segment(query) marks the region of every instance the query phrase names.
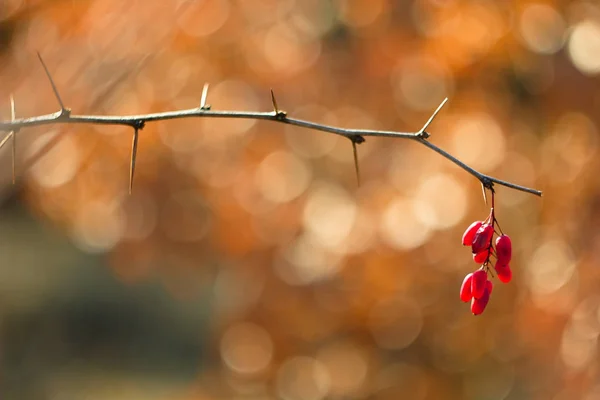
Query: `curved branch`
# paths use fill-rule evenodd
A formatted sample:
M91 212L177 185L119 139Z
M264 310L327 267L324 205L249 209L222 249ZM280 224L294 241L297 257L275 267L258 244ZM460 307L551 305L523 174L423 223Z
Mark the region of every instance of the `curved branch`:
M358 136L367 137L386 137L408 139L414 140L424 145L457 165L478 179L484 186L489 188L495 184L536 195L541 196L541 191L502 180L479 172L427 140L429 135L425 130L447 99L445 99L422 129L416 132L406 132L360 129L347 129L289 117L279 110L270 112L222 111L212 111L205 106L196 108L147 114L124 116L112 116L78 115L65 114L62 110L56 113L27 118L16 119L12 121L0 121L0 131L16 131L28 127L53 124L88 124L119 125L135 127L147 122L185 118L234 118L264 120L292 125L342 136L352 139Z
M543 195L541 191L498 179L479 172L437 146L427 141L430 135L426 130L448 100L444 99L420 130L416 132L405 132L361 129L347 129L289 117L286 112L279 109L272 89L271 96L273 112L213 111L206 103L208 91L208 84L204 86L199 108L129 116L115 116L71 115L71 110L65 107L49 71L42 59L41 54L37 54L51 84L54 93L62 109L56 113L26 118L14 119L14 100L10 99L13 109L11 121L0 121L0 131L6 131L10 132L0 143L0 149L10 137L14 137L13 144L17 133L21 128L53 124L94 124L131 126L134 130L130 168L129 192L132 188L138 140L138 131L142 129L147 122L185 118L236 118L272 121L343 136L351 140L353 148L357 178L360 183L360 178L357 159L356 145L362 143L365 136L412 139L426 146L457 165L478 179L484 187L492 190L494 184L540 196ZM14 147L13 149L13 164L14 162Z

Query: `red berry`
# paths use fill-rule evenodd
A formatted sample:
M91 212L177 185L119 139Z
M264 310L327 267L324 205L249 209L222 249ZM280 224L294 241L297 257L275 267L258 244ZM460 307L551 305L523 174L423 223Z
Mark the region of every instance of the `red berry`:
M474 272L472 276L472 280L471 291L473 298L479 298L483 295L487 279L487 272L481 269Z
M480 298L473 298L471 304L471 310L474 315L478 315L482 313L485 309L489 301L490 295L490 291L486 288Z
M490 250L489 248L478 252L480 253L473 254L473 258L475 262L479 264L483 264L488 258L489 256Z
M493 285L491 281L487 280L489 281L486 281L486 285L485 288L489 293L490 296L491 294L493 289Z
M510 237L506 235L500 235L496 240L496 253L498 262L504 265L508 265L510 263L512 254L512 246Z
M505 264L501 264L498 260L495 266L495 268L498 278L501 282L506 283L510 282L512 278L512 271L509 265Z
M482 221L476 221L471 224L465 231L462 237L462 244L466 246L469 246L473 244L473 240L477 231L481 226L482 225Z
M472 279L473 273L468 273L464 279L460 289L460 298L463 302L467 302L472 299L471 287L472 285Z
M489 248L491 243L490 244L494 231L494 227L490 224L482 224L476 232L473 240L472 247L472 252L475 254L480 252L485 249Z

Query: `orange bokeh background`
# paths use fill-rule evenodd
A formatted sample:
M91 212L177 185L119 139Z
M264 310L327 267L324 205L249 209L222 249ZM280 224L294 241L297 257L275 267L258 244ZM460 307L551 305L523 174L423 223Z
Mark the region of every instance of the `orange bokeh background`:
M488 214L477 179L415 141L372 137L358 147L362 184L357 188L351 143L345 138L272 122L235 119L184 119L148 123L140 134L133 195L127 193L132 128L111 126L53 125L24 129L17 134L17 185L12 186L10 147L0 150L2 204L0 232L3 261L0 271L0 396L7 399L274 399L297 400L348 399L599 399L600 259L598 154L600 90L600 6L592 1L360 0L174 0L170 1L64 0L5 0L0 3L0 118L10 120L10 94L14 95L18 118L56 112L59 107L35 52L42 54L64 101L74 114L113 115L139 114L198 107L204 83L209 83L208 102L214 110L270 111L272 87L280 107L291 116L340 127L415 132L446 96L450 100L429 128L429 140L484 174L545 191L543 198L497 186L496 216L513 242L513 281L505 286L497 281L487 311L475 318L457 296L463 277L477 267L459 240L465 227Z

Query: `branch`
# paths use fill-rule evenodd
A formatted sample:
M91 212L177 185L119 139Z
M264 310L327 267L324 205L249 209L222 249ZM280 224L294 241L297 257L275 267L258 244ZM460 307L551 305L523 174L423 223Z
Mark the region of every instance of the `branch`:
M540 196L542 192L537 190L492 177L477 171L442 149L427 140L430 135L426 130L448 99L444 99L421 129L416 132L406 132L360 129L347 129L289 117L285 111L280 110L271 89L271 99L273 106L273 112L213 111L206 103L208 91L208 85L204 86L200 106L196 108L139 115L119 116L72 115L69 109L65 107L59 95L55 85L45 65L42 62L62 110L55 113L26 118L16 119L9 121L0 121L0 131L15 132L23 128L37 126L55 124L96 124L129 126L134 129L130 170L130 191L132 187L137 147L138 131L142 129L147 122L185 118L234 118L264 120L292 125L342 136L351 140L355 151L356 145L365 141L364 137L388 137L414 140L436 152L478 179L485 188L492 190L495 183L516 190ZM355 165L358 179L358 164Z

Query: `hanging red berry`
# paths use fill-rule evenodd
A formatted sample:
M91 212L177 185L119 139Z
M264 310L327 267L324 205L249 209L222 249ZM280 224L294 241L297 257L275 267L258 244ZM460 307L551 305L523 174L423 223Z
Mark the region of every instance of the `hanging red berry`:
M510 263L512 255L512 246L510 237L507 235L500 235L496 240L496 252L498 263L505 265L507 265Z
M477 231L481 226L482 225L482 221L475 221L466 229L462 237L462 244L466 246L470 246L473 244L473 240Z
M478 264L482 264L487 260L488 260L490 253L490 248L478 252L480 253L473 254L473 260Z
M486 289L489 293L490 296L492 294L493 286L492 282L489 279L486 283Z
M509 265L500 264L499 262L496 262L495 269L498 278L501 282L506 283L510 282L512 278L512 273L511 269Z
M512 271L509 264L512 256L512 245L510 237L502 232L494 211L494 190L486 186L492 195L492 206L489 216L483 221L475 221L464 232L462 238L463 245L470 245L473 259L476 263L481 264L481 268L465 277L460 289L460 299L465 302L471 301L471 310L474 315L479 315L485 310L493 289L493 284L488 278L488 273L493 264L498 279L505 284L512 280ZM499 236L493 241L495 235Z
M485 309L489 301L490 296L490 292L486 287L481 297L477 298L473 297L471 304L471 310L474 315L478 315L482 313Z
M471 292L474 298L481 298L484 292L487 279L487 272L481 269L474 272L472 277L472 281Z
M469 272L464 279L460 289L460 298L463 302L467 302L471 300L473 296L472 295L471 286L472 288L472 278L473 274Z
M472 247L472 253L476 254L490 247L491 241L494 231L493 225L489 224L482 224L476 232L473 240Z

